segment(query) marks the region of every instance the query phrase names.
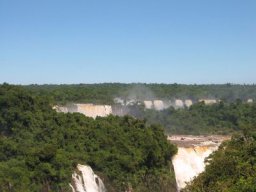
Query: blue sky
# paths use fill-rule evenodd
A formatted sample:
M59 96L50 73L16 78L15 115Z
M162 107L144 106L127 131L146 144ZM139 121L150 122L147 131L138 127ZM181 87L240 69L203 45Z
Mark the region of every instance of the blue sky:
M250 0L106 0L21 0L0 0L0 83L5 82L18 84L71 83L130 82L163 83L185 83L189 84L198 83L256 83L256 0Z

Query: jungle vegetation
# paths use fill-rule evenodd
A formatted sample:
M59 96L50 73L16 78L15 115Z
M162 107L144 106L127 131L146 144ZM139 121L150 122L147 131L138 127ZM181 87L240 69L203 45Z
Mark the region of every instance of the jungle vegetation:
M154 125L149 126L143 120L139 120L128 116L123 117L111 116L103 118L92 119L77 113L71 114L58 113L52 109L51 99L44 95L33 94L23 87L4 84L0 86L0 191L5 192L36 192L40 191L45 192L54 191L63 192L72 190L68 185L71 180L71 175L78 163L90 165L97 174L101 176L110 192L123 191L129 187L138 192L149 191L175 191L175 181L173 171L170 171L170 159L178 149L167 141L162 127Z
M171 192L176 190L174 175L170 162L171 157L176 153L177 148L166 141L166 134L224 134L233 135L231 141L223 143L220 148L207 159L206 171L201 174L184 189L185 192L256 192L255 186L256 180L256 103L249 103L243 102L250 98L255 98L255 85L192 85L138 84L56 85L44 85L16 86L4 84L0 86L0 191L6 192L51 191L65 192L70 190L68 184L71 180L71 175L78 163L90 165L103 180L109 191L114 192L124 191L131 187L136 192L152 191L157 192ZM146 91L149 98L189 98L196 99L212 95L216 98L222 98L221 102L211 105L206 105L202 102L195 104L188 108L179 109L169 108L162 111L145 110L143 106L136 106L129 116L119 117L111 115L104 118L98 117L94 120L77 113L70 114L58 113L51 108L57 104L64 104L70 102L89 102L103 104L112 104L114 97L130 98L136 92L137 98L145 98Z
M236 101L232 103L222 102L211 105L205 105L203 102L192 105L190 108L179 109L169 108L165 110L161 111L149 110L141 110L140 117L146 119L148 123L160 124L165 127L165 132L168 134L193 134L197 135L208 134L228 134L230 135L236 132L241 132L240 126L241 124L248 123L256 125L256 103L244 103L240 100L236 100Z

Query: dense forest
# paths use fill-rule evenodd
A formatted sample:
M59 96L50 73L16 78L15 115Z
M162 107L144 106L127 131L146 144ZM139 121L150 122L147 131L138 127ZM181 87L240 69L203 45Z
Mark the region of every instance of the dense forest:
M204 172L194 179L183 191L186 192L255 192L256 190L256 130L255 126L249 125L242 125L243 134L239 134L234 135L231 141L224 143L220 146L219 150L210 155L206 161L208 164Z
M68 184L71 180L71 175L78 163L90 165L103 180L107 187L108 191L113 192L125 191L125 189L132 187L134 192L153 191L175 191L176 186L173 171L170 171L170 159L177 151L176 147L168 142L161 127L154 125L150 126L146 124L144 120L139 120L128 116L122 117L110 116L106 118L96 118L96 120L89 118L77 113L71 114L58 113L52 110L52 100L45 95L34 94L22 87L3 84L0 89L0 191L5 192L29 192L70 191Z
M234 103L221 102L216 104L210 105L205 105L203 102L192 105L190 108L179 109L169 108L165 110L161 111L149 110L140 110L140 113L135 114L143 118L145 118L149 123L160 124L165 127L165 132L168 134L194 134L198 135L203 134L231 134L235 132L240 131L241 124L248 123L256 125L256 103L244 103L237 99Z
M251 99L256 99L256 85L247 85L225 84L220 85L216 84L208 85L199 85L169 84L150 84L134 83L130 84L112 83L105 83L101 84L89 84L59 85L33 85L23 86L27 89L39 95L46 95L50 98L57 103L64 104L70 102L94 103L105 104L113 104L113 100L115 97L119 97L125 100L132 99L142 100L153 99L166 99L166 100L178 98L183 99L191 99L195 101L199 99L206 98L211 98L220 99L224 101L232 102L238 99L244 100Z

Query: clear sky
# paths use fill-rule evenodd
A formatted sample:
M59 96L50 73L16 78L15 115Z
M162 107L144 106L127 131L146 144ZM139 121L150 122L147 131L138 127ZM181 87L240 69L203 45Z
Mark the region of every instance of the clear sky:
M106 82L187 83L256 83L256 0L100 0L0 0L0 83L5 82L18 84L45 83L94 83Z

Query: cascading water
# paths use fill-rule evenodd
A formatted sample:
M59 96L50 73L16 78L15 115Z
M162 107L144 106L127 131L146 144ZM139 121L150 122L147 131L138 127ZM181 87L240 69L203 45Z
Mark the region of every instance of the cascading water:
M205 167L205 161L204 163L205 158L209 156L213 151L217 150L222 141L229 139L229 137L219 136L207 136L209 137L203 136L173 136L168 139L173 143L175 143L178 147L178 153L173 157L172 161L175 173L176 180L178 189L178 191L186 186L186 183L192 181L194 177L196 177L200 173L204 171Z
M207 157L214 151L218 148L216 147L201 146L198 146L189 148L182 147L178 148L178 153L172 160L176 177L176 181L177 183L178 189L184 188L186 186L186 182L190 181L196 176L200 173L203 172L205 167L204 160Z
M60 112L69 113L67 112L73 113L75 112L83 114L88 117L91 117L95 119L97 116L101 117L105 117L111 114L112 114L112 107L109 105L104 105L86 104L70 104L66 106L56 106L52 107L58 112Z
M100 178L95 174L90 166L82 165L78 164L77 167L77 171L75 171L72 175L72 181L70 185L71 189L72 187L72 192L106 192L106 188L105 188L104 184Z

